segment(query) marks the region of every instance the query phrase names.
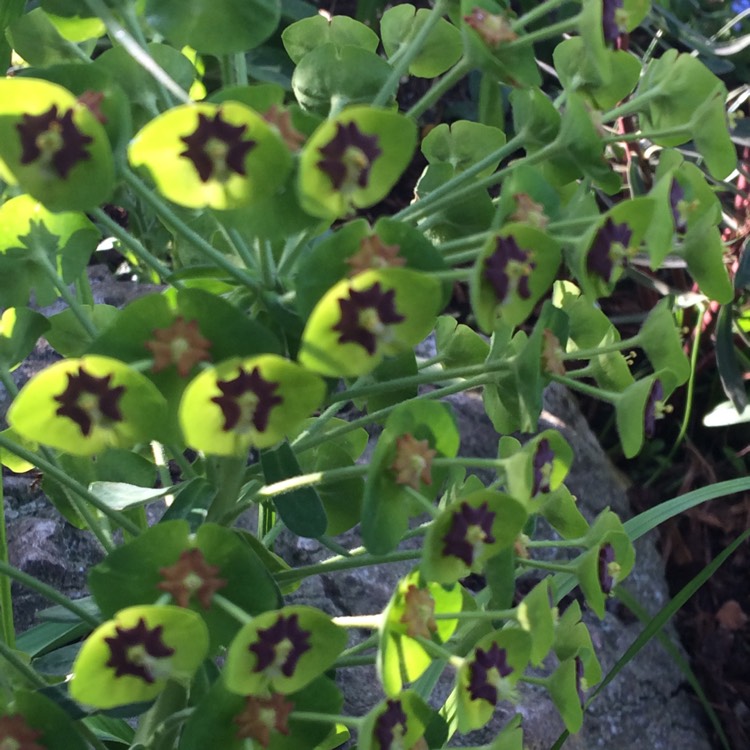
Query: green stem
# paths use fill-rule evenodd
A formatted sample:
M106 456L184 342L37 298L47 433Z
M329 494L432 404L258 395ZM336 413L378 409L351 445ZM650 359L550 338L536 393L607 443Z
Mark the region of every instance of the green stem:
M460 81L472 70L473 66L468 57L462 57L458 62L437 81L432 86L406 113L407 116L416 120L427 110L434 105L437 101Z
M600 355L616 352L620 352L626 349L631 349L640 346L640 337L637 335L627 339L616 341L602 346L589 349L582 349L569 352L563 353L562 357L563 361L571 361L595 358Z
M587 546L583 538L578 538L576 539L539 540L529 540L524 543L525 547L530 549L539 548L579 548Z
M552 222L547 225L547 230L551 231L555 231L562 229L581 227L589 227L593 222L601 219L601 215L599 214L585 216L573 217L568 219Z
M279 496L304 487L334 483L348 479L364 476L370 468L366 465L356 465L354 466L337 468L291 477L272 484L261 487L255 495L266 498Z
M11 592L11 579L0 575L0 642L8 645L12 650L15 646L15 632L13 616L13 606ZM10 566L4 503L4 493L2 481L0 484L0 563Z
M100 624L99 620L84 609L52 587L0 560L0 575L4 575L33 590L54 603L63 607L75 615L83 622L95 628Z
M239 501L240 491L244 481L244 472L247 458L243 457L220 457L215 459L217 469L216 478L217 494L208 509L206 516L206 521L216 521L232 511Z
M244 52L234 54L233 59L233 66L234 78L237 85L246 86L248 82L248 73L246 56Z
M274 574L274 578L278 584L284 585L297 582L314 575L324 574L383 564L415 560L421 558L422 550L408 550L393 552L382 556L368 555L365 550L353 550L351 557L335 557L323 562L306 566L300 566L292 570L278 572Z
M328 407L311 423L309 427L304 430L291 442L291 446L296 448L299 443L312 437L323 429L330 420L334 418L339 411L345 406L345 400L333 403Z
M601 122L607 122L639 112L645 104L662 96L664 96L659 85L636 96L601 115Z
M645 132L641 131L631 133L615 134L601 138L604 144L645 140L654 140L676 136L683 136L691 133L691 129L688 125L658 131Z
M596 399L604 401L613 404L618 400L619 394L609 391L605 391L594 386L589 385L565 376L558 375L553 373L549 373L549 377L553 380L566 386L572 390L575 390Z
M469 279L474 269L465 267L463 268L455 268L442 271L432 271L431 276L442 281L465 281Z
M416 635L414 638L422 647L430 655L437 659L446 661L456 668L460 668L464 660L457 656L447 649L424 637Z
M398 56L398 60L392 61L393 69L381 88L372 101L372 106L379 107L385 106L395 94L401 79L406 73L409 66L421 51L429 35L447 10L448 0L437 0L415 37L409 42L406 50Z
M98 330L88 315L81 307L78 301L67 286L50 260L46 255L39 253L36 258L37 263L41 266L48 278L58 291L58 293L68 306L73 314L91 339L97 338Z
M168 282L178 290L185 288L181 281L171 279L172 271L150 252L145 247L141 242L115 222L100 208L94 208L90 212L100 224L104 226L112 236L116 238L138 258L145 265L154 271L163 282Z
M348 401L372 395L379 395L389 391L402 389L449 380L457 380L461 378L468 378L475 375L499 372L509 369L510 365L506 360L494 362L484 362L480 364L454 368L440 369L435 371L423 372L417 375L407 376L380 383L363 386L355 386L332 395L331 400L334 403L341 401Z
M472 249L445 255L445 261L453 265L463 263L474 262L483 248L483 244Z
M436 248L440 253L449 253L455 250L461 250L467 247L474 247L483 245L486 240L491 236L496 235L494 230L480 232L444 242L437 245Z
M513 50L521 49L532 45L537 42L556 37L564 33L577 29L580 19L580 14L570 18L566 19L532 32L526 33L514 40L502 45L503 53Z
M324 442L335 439L352 430L375 423L386 417L395 408L401 404L414 402L420 400L430 400L437 399L483 385L494 380L494 374L486 375L481 375L444 387L421 393L412 398L370 413L362 417L348 422L340 427L329 431L322 435L305 440L301 440L295 447L297 451L308 450Z
M546 0L535 7L515 20L511 22L511 27L514 31L518 31L542 17L551 11L566 4L572 0Z
M375 664L376 660L376 656L371 654L369 655L355 655L349 656L343 655L337 658L333 666L333 669L349 668L363 666L371 666Z
M569 565L533 559L517 558L516 562L519 566L534 569L551 571L552 572L569 573L573 572L573 567Z
M446 206L452 205L479 190L491 187L503 180L505 176L520 164L529 165L549 158L550 154L560 148L553 142L534 154L517 161L507 167L480 179L474 179L480 172L519 149L525 139L525 133L521 132L492 154L445 183L422 199L408 206L393 216L394 219L412 221Z
M244 625L252 621L253 617L235 604L220 594L214 593L212 601L214 603L242 625Z
M159 215L166 225L193 245L206 257L224 271L237 282L257 291L261 290L258 280L242 269L237 267L222 253L215 248L177 216L175 212L137 177L134 173L124 169L123 176L125 181L133 191Z
M171 102L166 92L170 93L184 103L190 103L191 100L188 93L183 90L175 80L164 71L148 52L114 17L103 0L84 0L92 12L102 20L115 41L122 45L135 62L145 69L148 74L152 76L162 88L167 105L171 106Z
M197 473L192 465L185 457L182 450L179 447L172 445L165 446L171 457L179 467L184 479L191 479L197 477Z
M49 684L26 663L18 654L14 649L13 645L0 640L0 656L6 661L23 677L36 689L43 689L49 687Z
M87 489L51 462L33 452L25 449L0 433L0 447L5 449L31 463L65 487L69 489L81 498L92 505L124 530L137 535L140 531L138 526L121 513L114 510L101 501Z
M79 300L85 305L92 307L96 304L93 295L89 278L85 269L76 281L76 293Z
M341 627L348 628L359 628L373 630L377 630L383 625L383 613L373 615L347 616L335 617L331 619L333 623Z
M349 716L300 711L295 711L290 715L295 719L302 721L308 721L329 724L342 724L348 727L353 728L358 730L364 722L364 717L355 717Z
M517 619L518 613L516 609L508 609L506 610L480 610L466 611L451 613L439 613L434 614L434 620L478 620L487 619L496 620Z

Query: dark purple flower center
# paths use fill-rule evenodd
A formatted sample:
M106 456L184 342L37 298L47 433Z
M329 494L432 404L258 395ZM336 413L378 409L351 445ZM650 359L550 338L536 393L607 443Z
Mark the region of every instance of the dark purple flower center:
M257 662L254 672L264 672L272 678L280 674L291 678L301 655L311 649L310 639L311 633L299 627L297 613L289 616L280 615L275 624L268 628L258 631L258 641L249 646L249 650L256 654Z
M501 649L496 642L486 651L480 648L476 648L475 657L469 666L470 679L468 687L472 700L485 700L494 706L498 699L498 686L501 680L511 674L514 669L507 664L507 650Z
M656 430L656 419L661 416L661 408L664 397L664 393L663 386L660 380L656 379L652 386L646 403L644 421L644 433L647 438L652 438Z
M623 0L603 0L602 21L603 32L605 43L615 44L620 34L620 23L618 19L618 11L621 11L623 7Z
M282 397L274 394L280 384L263 378L257 366L249 373L241 368L239 373L233 380L217 381L217 386L223 394L210 399L221 408L224 418L224 424L222 429L226 432L234 429L239 432L246 432L253 428L262 433L267 427L271 409L284 401Z
M16 126L21 141L22 151L20 162L25 165L38 161L41 166L51 165L60 177L65 179L72 168L78 163L90 159L90 154L85 147L94 140L80 131L73 122L73 110L69 109L63 114L59 116L57 105L52 105L49 110L39 115L24 114L21 121Z
M198 124L195 131L191 135L180 137L187 147L180 155L192 161L202 182L206 182L212 178L225 183L233 173L246 177L245 156L257 145L255 141L242 137L248 127L244 124L233 125L222 119L221 112L217 112L213 118L202 113L198 113Z
M599 581L602 591L605 595L610 595L615 582L612 573L611 565L615 562L615 554L614 549L611 544L605 543L600 547L598 557L598 575Z
M583 708L585 700L583 688L584 666L582 659L577 655L575 658L575 680L576 690L581 707Z
M484 545L494 543L495 539L492 533L492 527L496 514L490 510L486 500L482 505L476 508L465 502L461 503L459 509L453 514L449 531L443 538L444 545L442 554L456 556L470 568L481 551Z
M173 648L167 646L162 639L163 626L159 625L150 630L144 619L140 618L137 624L132 628L126 628L116 627L116 635L103 640L109 645L111 655L105 666L115 668L115 677L130 675L140 678L151 685L159 675L154 676L158 660L171 656L175 652Z
M391 750L394 740L400 739L407 733L407 717L401 705L400 701L390 699L386 701L386 710L377 717L374 727L374 734L379 744L381 750Z
M531 261L531 253L524 250L519 247L513 236L497 238L496 247L492 254L488 256L485 262L484 277L491 285L497 297L498 301L502 302L515 290L522 299L528 299L531 295L529 287L529 277L537 265Z
M683 189L677 181L673 178L671 185L669 198L676 232L680 233L684 233L687 228L686 223L682 215L680 208L680 203L685 199L685 193Z
M383 153L378 144L378 135L369 136L361 132L354 121L344 124L338 122L336 135L324 146L318 149L323 158L316 164L330 179L334 189L343 192L350 192L358 188L365 188L368 184L370 172L373 162Z
M587 261L587 269L589 273L598 275L606 282L610 282L616 261L620 261L626 256L629 243L633 232L626 223L615 224L609 216L597 233L588 254Z
M554 454L547 439L543 439L538 444L533 459L533 478L532 497L540 492L547 493L550 491L550 480L553 466Z
M68 383L64 392L53 399L62 405L56 411L56 415L68 417L79 426L84 437L88 437L95 426L109 427L112 422L124 421L119 406L119 402L125 390L125 386L110 387L111 374L101 377L92 376L80 366L77 375L67 373Z
M404 321L405 317L397 312L395 305L395 290L382 290L378 281L366 290L358 291L351 288L348 298L342 298L338 300L341 312L341 319L332 329L339 332L338 342L343 344L348 342L360 344L370 355L374 355L379 342L389 343L390 337L389 325Z

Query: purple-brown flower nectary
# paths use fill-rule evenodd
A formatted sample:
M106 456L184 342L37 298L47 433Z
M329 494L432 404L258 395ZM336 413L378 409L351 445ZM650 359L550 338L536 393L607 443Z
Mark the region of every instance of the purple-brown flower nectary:
M223 119L220 111L212 118L202 113L198 113L198 124L195 131L191 135L180 137L187 147L180 155L192 160L200 179L204 183L212 178L225 183L233 173L246 177L245 156L257 145L255 141L241 137L247 129L247 125L233 125Z
M676 232L683 233L687 230L687 226L682 214L681 205L685 198L685 193L683 189L677 181L673 179L671 184L669 198Z
M278 693L274 693L268 698L263 698L252 696L246 697L246 705L242 712L235 717L234 721L238 726L236 734L239 739L247 738L258 741L263 748L268 748L273 731L286 735L290 733L288 722L289 715L294 708L294 704Z
M160 568L159 572L163 580L157 584L157 588L170 594L179 607L188 607L190 599L194 593L202 607L207 610L210 608L214 593L223 588L227 585L227 581L217 576L219 572L219 566L209 565L202 551L196 547L182 552L177 562L170 566Z
M497 643L493 642L492 646L486 651L480 648L476 649L474 660L470 663L470 679L468 687L472 700L485 700L494 706L498 700L498 684L500 680L510 675L514 670L507 664L507 653L505 649L499 647Z
M49 110L39 115L24 114L21 122L16 125L22 147L21 164L30 164L38 161L43 166L50 165L59 176L64 179L75 165L91 158L85 147L94 140L90 137L82 133L73 122L73 110L69 109L63 114L59 114L57 105L52 105Z
M154 683L158 675L154 674L158 661L174 654L174 649L166 645L162 638L162 625L149 629L144 619L140 618L137 624L131 628L116 627L116 635L104 639L109 646L111 655L105 666L115 668L115 677L130 675L137 677L149 684Z
M579 656L575 656L575 678L576 690L581 707L584 708L585 699L583 687L584 669L584 665L582 660Z
M537 265L531 261L531 254L519 247L514 237L497 237L495 249L485 260L484 277L491 285L499 302L502 302L515 290L522 299L528 299L531 295L528 278Z
M88 437L95 426L109 427L110 423L124 421L119 406L119 402L125 390L124 386L110 387L111 375L96 377L87 372L80 366L77 374L68 373L68 384L64 392L53 399L62 405L56 411L56 415L68 417L79 426L84 437Z
M647 438L652 438L656 430L656 419L662 416L660 409L664 396L663 386L660 380L656 379L653 384L648 397L645 408L644 423L644 433Z
M223 431L235 430L245 432L252 428L262 433L267 428L271 409L283 402L283 397L274 394L280 384L263 378L257 366L249 373L241 368L239 373L233 380L217 381L217 386L223 395L210 399L221 408L224 418Z
M343 192L351 192L356 189L367 187L372 163L383 153L378 144L378 135L365 135L354 121L344 124L338 122L336 135L324 146L318 149L323 158L316 164L330 179L334 189Z
M43 733L29 726L25 718L19 714L16 715L0 717L0 750L45 750L44 746L37 743L36 740L41 738Z
M598 557L598 577L601 588L605 596L610 594L614 586L615 581L612 572L612 566L615 562L615 554L614 549L611 544L605 543L600 547Z
M610 282L616 261L625 256L633 232L626 223L615 224L609 216L597 233L588 254L587 261L587 269L589 273L598 275L606 282Z
M549 441L545 438L540 441L536 448L533 459L533 476L532 497L540 492L545 493L550 493L550 477L552 472L554 457L554 453L551 448Z
M453 514L449 531L443 538L444 545L442 554L456 556L470 568L479 554L484 544L494 544L495 539L491 532L496 513L490 511L487 501L477 508L464 501L458 510Z
M395 306L395 290L383 291L378 281L373 286L361 291L350 289L348 298L342 298L338 300L341 312L341 319L332 329L339 332L338 342L343 344L348 342L360 344L370 355L374 355L379 341L388 339L388 326L405 320L404 316L398 313Z
M378 716L375 723L374 730L374 734L379 744L380 750L391 750L394 745L394 741L398 741L406 734L407 728L407 717L403 709L399 700L390 699L386 701L386 710ZM398 747L403 746L399 742Z
M311 648L310 639L311 633L304 630L299 626L297 613L288 616L280 615L276 623L268 628L258 630L258 641L247 648L257 656L257 663L253 671L262 672L272 678L280 674L288 678L293 675L299 658Z

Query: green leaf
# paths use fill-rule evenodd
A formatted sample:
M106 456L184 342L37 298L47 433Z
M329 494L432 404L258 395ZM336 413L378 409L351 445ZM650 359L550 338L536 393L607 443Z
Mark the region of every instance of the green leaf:
M209 207L220 210L237 208L274 193L283 183L291 167L291 155L279 136L260 115L244 105L232 101L217 105L203 103L175 107L153 119L137 133L129 148L129 159L133 166L147 168L159 192L176 203L191 208ZM198 139L201 123L219 123L239 130L236 139L224 140L215 135L190 150L195 157L205 159L207 172L201 175L196 161L188 156L187 139ZM208 149L212 140L219 140L224 148L229 148L228 155L214 158L209 155ZM240 166L231 160L231 149L241 147L244 155Z
M304 56L294 70L292 85L295 97L303 109L327 117L337 102L344 102L352 104L364 104L372 101L388 78L391 68L385 60L373 52L359 46L328 43L316 47Z
M47 14L40 8L35 8L10 23L7 28L8 39L15 51L31 65L42 67L61 62L80 62L80 56L74 49L74 45L62 36Z
M208 632L202 619L192 611L172 606L136 606L122 610L112 619L99 626L84 643L75 662L69 686L71 697L78 702L97 708L108 708L152 700L158 696L171 679L187 684L208 653ZM116 676L115 667L109 665L114 655L110 644L121 632L135 629L141 625L159 645L172 652L168 655L152 656L145 662L151 682L142 677L127 673Z
M550 602L549 580L545 579L535 586L523 599L517 607L517 619L521 628L531 635L531 646L529 654L529 659L532 665L539 666L547 656L553 644L556 616L553 612Z
M379 40L374 31L364 24L354 19L344 15L337 15L330 18L326 18L319 14L297 21L283 30L281 37L285 50L295 64L299 64L303 57L312 50L329 43L341 46L349 45L359 47L373 53L377 51Z
M92 337L88 330L84 328L82 323L69 307L49 318L50 329L44 337L53 349L63 356L70 357L79 357L90 351ZM80 305L80 309L91 321L97 329L104 329L113 322L119 314L119 310L115 307L108 305L95 305L91 307L87 305Z
M577 690L578 682L576 671L576 663L574 658L563 662L550 677L547 686L550 695L565 724L567 731L576 733L580 730L583 724L583 710Z
M422 141L421 150L429 163L448 163L454 168L454 174L461 173L504 145L506 141L506 135L498 128L465 120L460 120L448 125L444 123L432 129ZM495 171L500 161L498 159L476 175L477 179L487 176Z
M341 281L328 291L316 306L309 318L303 334L299 360L303 366L327 376L333 377L362 375L372 371L386 357L411 348L424 338L432 328L441 303L439 282L425 274L401 268L390 268L380 271L367 271L350 280ZM345 334L340 330L343 324L341 303L352 299L352 292L375 294L378 289L381 293L381 300L387 296L392 299L396 315L404 319L399 322L383 323L379 316L375 320L356 323L351 332L360 338L341 341ZM369 341L368 332L373 336L374 351L371 353L365 344ZM375 312L374 308L365 306L359 315L367 315L367 309ZM374 332L365 326L374 326Z
M17 367L33 350L40 336L48 330L50 325L48 320L41 314L25 307L17 308L9 307L2 314L0 318L0 365L4 370L11 371Z
M275 30L280 20L281 0L146 0L146 18L151 27L164 36L177 47L189 46L201 53L217 55L243 52L255 48L268 39Z
M112 192L114 181L114 166L108 139L104 128L89 109L64 88L45 81L19 77L0 79L0 157L10 173L22 188L51 211L86 210L106 202ZM57 123L68 117L72 124L68 138L61 147L25 160L20 127L34 127L27 119L57 112ZM71 136L73 132L89 140L80 146L80 154L69 166L69 171L61 171L54 160L59 153L71 153Z
M269 689L287 695L303 688L325 672L333 663L346 644L347 638L346 631L336 625L323 612L308 606L288 606L276 611L260 614L243 627L229 646L224 673L224 683L231 692L243 695L258 695ZM302 635L296 637L301 653L295 663L291 664L287 674L282 671L290 658L288 649L282 653L275 653L275 661L262 668L258 668L258 656L251 646L267 641L271 648L282 641L271 642L274 626L278 627L280 622L286 630L302 631ZM308 648L303 650L303 639Z
M681 337L671 312L668 299L663 299L650 311L638 335L640 345L644 349L655 371L666 369L671 371L674 376L674 386L683 385L689 379L691 370L689 361L682 347Z
M716 361L723 390L732 403L736 412L742 412L748 407L748 398L742 370L734 344L733 317L731 305L722 305L719 312L716 330Z
M714 226L709 217L705 216L695 227L691 227L684 237L682 245L676 249L678 255L684 258L688 266L688 270L698 284L701 292L711 299L715 300L722 304L729 304L734 299L734 290L723 260L724 248L718 228Z
M179 409L179 416L186 442L196 449L212 455L227 456L244 456L250 447L267 448L276 444L292 431L319 406L323 399L325 388L322 379L299 366L276 355L268 354L244 359L234 358L204 370L188 384L183 394ZM232 382L245 389L236 397L224 394L219 384ZM250 383L248 379L265 381L263 399L254 391L262 386ZM266 415L266 420L256 417L256 409L259 405ZM226 398L226 410L222 410L220 403L213 399ZM231 403L237 404L237 421L233 420L234 408Z
M326 513L320 497L315 487L311 486L301 488L273 497L273 503L281 519L289 530L301 537L316 538L325 533L327 525ZM302 473L300 465L288 442L284 442L274 449L262 451L260 457L264 478L267 485L297 476Z
M416 57L410 64L408 70L411 75L421 78L434 78L445 72L459 61L462 55L463 47L460 31L442 17L431 31ZM408 3L400 3L387 9L382 17L380 30L386 55L391 58L417 35L431 13L426 7L416 10L414 6Z
M489 343L472 329L464 324L458 324L455 319L447 315L443 315L438 318L435 329L437 353L440 357L444 367L448 368L481 364L486 359L489 352Z

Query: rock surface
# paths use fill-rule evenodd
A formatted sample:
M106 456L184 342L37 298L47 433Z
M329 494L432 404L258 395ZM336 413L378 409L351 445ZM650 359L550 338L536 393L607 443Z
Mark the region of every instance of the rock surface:
M641 747L650 749L710 750L699 706L688 690L674 662L656 642L652 642L623 670L588 710L582 732L568 739L565 747L577 750L596 748L619 750ZM4 483L11 561L24 572L32 574L71 597L83 596L86 570L101 559L102 553L92 537L67 525L32 484L33 476L4 473ZM630 515L624 480L611 465L585 421L573 398L563 389L553 387L547 390L541 428L553 427L560 430L574 448L576 458L567 482L584 513L590 518L609 505L625 519ZM337 616L378 613L390 597L395 582L412 567L406 563L316 577L305 581L293 598ZM456 746L474 745L488 740L516 709L522 714L528 750L547 750L562 732L562 722L544 693L526 689L520 707L501 707L489 729L453 739ZM637 542L637 564L626 586L651 613L658 611L668 600L667 588L654 540L646 537ZM601 623L593 616L586 617L605 675L643 628L615 606ZM462 451L467 455L495 457L498 439L476 394L464 394L453 399L463 438ZM346 699L348 713L363 715L380 696L374 670L359 668L341 671L340 683ZM290 538L282 539L279 551L293 566L325 559L330 553L314 541ZM101 272L93 278L97 301L117 305L143 289L115 282ZM32 625L34 612L46 604L41 599L14 585L14 612L19 632ZM15 374L19 383L57 357L47 345L40 345L35 353ZM2 414L8 401L3 393Z

